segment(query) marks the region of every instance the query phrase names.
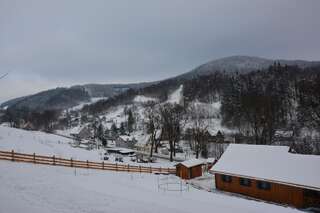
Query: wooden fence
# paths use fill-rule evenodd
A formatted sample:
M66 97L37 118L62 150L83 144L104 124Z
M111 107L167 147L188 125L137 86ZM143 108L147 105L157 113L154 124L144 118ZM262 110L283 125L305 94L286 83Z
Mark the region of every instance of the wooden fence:
M139 166L135 166L127 164L123 164L99 162L95 162L75 160L71 158L69 159L61 158L53 156L48 156L32 154L17 153L12 150L11 152L5 151L0 151L0 160L8 160L18 162L22 162L38 164L42 164L56 166L74 167L79 168L93 169L106 170L123 172L158 173L164 173L175 174L177 169L172 168L168 168Z

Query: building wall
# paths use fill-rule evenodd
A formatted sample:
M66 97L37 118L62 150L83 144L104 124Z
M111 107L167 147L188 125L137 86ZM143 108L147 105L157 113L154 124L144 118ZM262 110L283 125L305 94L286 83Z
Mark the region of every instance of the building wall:
M189 178L193 178L197 177L202 176L202 165L200 165L190 168L191 170L191 177Z
M271 188L268 190L259 189L257 186L257 181L252 179L251 180L251 186L244 186L240 185L240 178L238 177L232 176L232 181L229 183L223 182L221 174L215 174L216 188L220 190L241 194L268 201L286 204L288 204L299 208L304 207L303 189L291 186L283 185L281 184L271 183Z
M176 167L176 175L182 178L183 179L191 179L197 177L202 176L202 165L195 166L195 167L188 168L182 165L183 164L178 164Z
M176 167L176 175L183 179L189 179L188 170L188 168L183 166L184 165L178 164Z

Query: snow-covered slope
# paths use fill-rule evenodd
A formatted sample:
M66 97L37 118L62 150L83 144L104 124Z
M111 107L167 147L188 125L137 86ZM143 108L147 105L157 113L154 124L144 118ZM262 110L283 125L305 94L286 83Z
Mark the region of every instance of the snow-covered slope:
M29 131L18 129L0 126L0 150L7 151L13 150L16 152L31 154L35 153L39 155L45 155L50 156L54 155L57 157L78 159L79 160L88 160L92 161L101 162L102 160L102 156L105 151L103 148L99 149L85 150L87 149L73 147L71 146L72 140L64 137L59 136L36 131ZM130 157L124 157L123 162L125 164L145 166L161 167L165 168L169 167L173 167L174 162L170 162L166 160L159 159L154 163L140 163L132 162ZM139 140L143 139L147 140L146 135L139 135L139 132L135 132L134 136ZM111 155L107 161L111 163L115 163L115 156Z
M112 213L135 212L143 213L156 212L176 213L215 212L223 213L246 212L257 212L261 213L270 212L286 213L299 211L295 209L245 199L219 193L211 193L195 189L191 187L189 191L181 192L158 191L158 176L147 174L122 173L92 170L57 167L0 161L0 179L1 183L0 198L0 212L53 213L100 213L105 212Z
M93 97L95 98L90 98L90 101L86 102L82 102L77 105L73 107L68 109L69 110L80 110L86 105L95 103L102 100L106 100L109 98L105 97Z
M100 157L97 151L93 150L89 151L84 149L71 147L70 144L72 140L67 138L45 133L36 131L27 131L8 127L0 126L0 150L11 151L9 150L14 150L17 152L27 153L31 154L33 153L45 155L54 155L57 157L69 158L85 160L89 160L100 161Z
M204 121L210 134L215 135L216 135L218 131L219 131L225 134L231 134L237 132L234 130L226 127L222 125L221 114L220 109L221 111L221 102L219 101L214 102L210 103L205 103L197 101L195 101L190 104L190 107L195 107L195 110L200 111L205 116ZM189 121L185 126L185 128L192 128L192 121Z
M178 89L171 93L168 98L167 102L173 104L180 104L183 98L183 85L180 85Z

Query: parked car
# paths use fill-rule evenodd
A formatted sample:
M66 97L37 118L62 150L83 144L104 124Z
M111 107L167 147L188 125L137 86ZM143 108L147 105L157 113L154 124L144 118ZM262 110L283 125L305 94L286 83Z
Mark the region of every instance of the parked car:
M118 162L123 162L123 157L119 155L118 154L115 158L115 161Z

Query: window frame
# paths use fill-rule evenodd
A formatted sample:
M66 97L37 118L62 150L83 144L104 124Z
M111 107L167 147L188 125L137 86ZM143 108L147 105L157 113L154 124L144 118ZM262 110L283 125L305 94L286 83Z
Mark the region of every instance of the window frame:
M313 190L309 189L304 189L303 192L304 196L310 198L320 198L320 191Z
M263 190L270 191L272 187L272 184L270 182L257 180L256 187L261 190Z
M232 176L228 175L223 175L222 173L221 178L222 182L227 183L231 183L232 181Z
M251 179L245 178L241 178L240 176L239 180L239 184L242 186L249 187L251 187L252 183Z

